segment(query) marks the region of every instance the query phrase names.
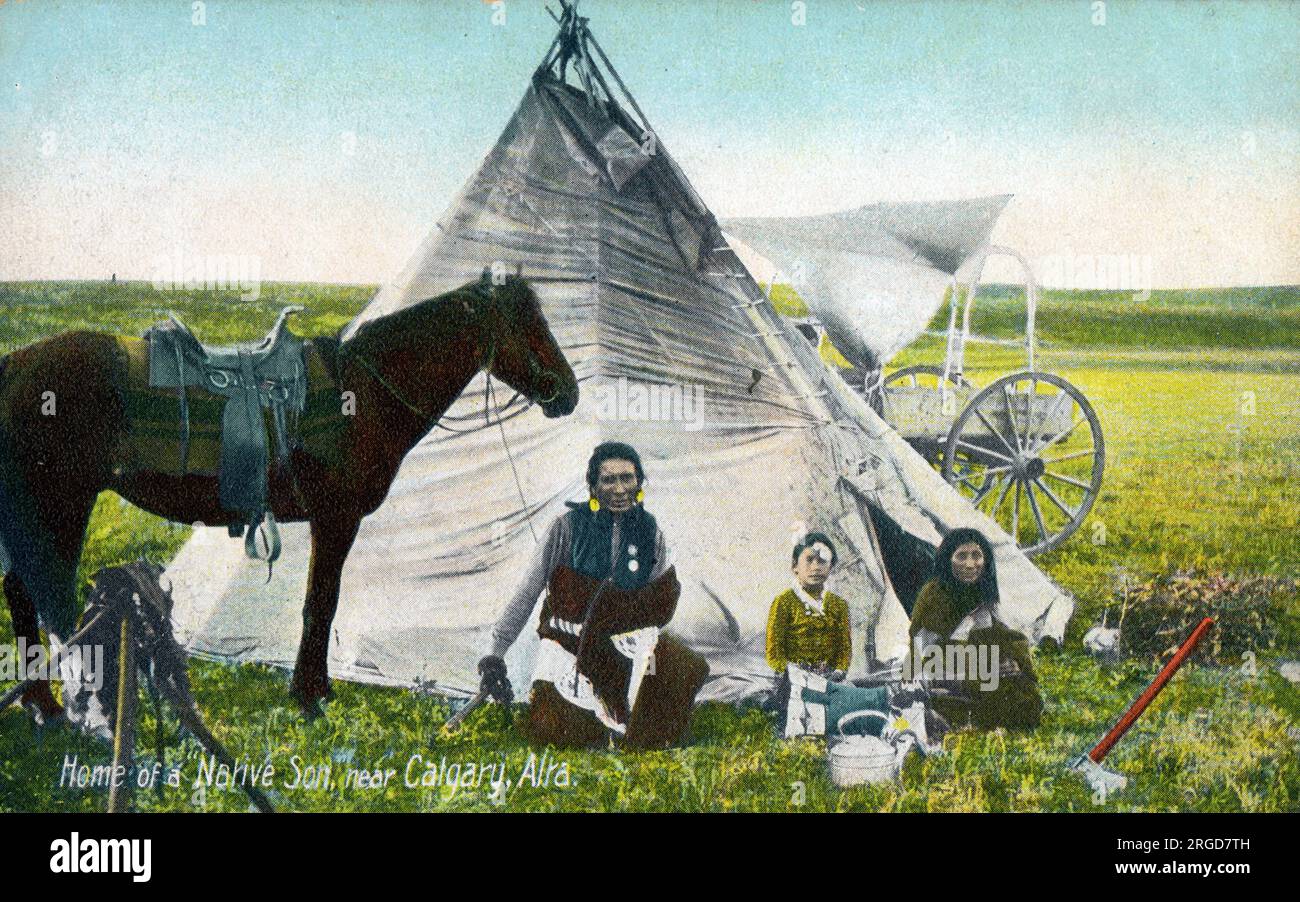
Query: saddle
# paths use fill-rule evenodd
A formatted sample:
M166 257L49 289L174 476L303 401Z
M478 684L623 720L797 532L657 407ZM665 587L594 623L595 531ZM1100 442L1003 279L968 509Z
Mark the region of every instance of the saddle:
M231 346L206 346L174 315L150 328L143 336L149 343L149 387L178 389L181 425L180 455L182 476L188 469L190 426L186 389L195 388L225 398L222 417L219 480L219 500L223 509L239 517L240 522L229 527L232 538L245 534L245 548L250 557L274 562L280 551L278 531L268 508L269 443L262 409L271 410L278 463L287 468L290 462L288 417L302 414L308 393L302 340L287 330L288 316L304 308L284 307L271 331L261 341ZM264 519L269 524L266 556L257 553L256 530Z

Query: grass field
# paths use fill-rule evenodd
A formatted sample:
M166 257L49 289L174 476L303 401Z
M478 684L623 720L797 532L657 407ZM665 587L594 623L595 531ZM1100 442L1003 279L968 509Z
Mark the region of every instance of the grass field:
M1106 434L1108 460L1103 492L1084 530L1036 562L1080 602L1063 648L1040 648L1036 660L1046 707L1043 725L1032 734L960 733L947 740L947 754L909 763L900 785L838 791L829 783L819 742L776 740L772 717L756 709L706 705L697 710L690 747L656 754L549 752L540 770L564 761L566 785L520 785L530 752L509 723L520 710L486 709L451 742L435 741L436 729L449 712L445 701L411 692L337 682L326 716L308 724L287 703L287 674L264 667L191 662L195 694L212 729L238 757L276 765L274 799L296 810L497 810L1298 811L1300 803L1300 691L1275 671L1300 648L1300 602L1292 597L1272 646L1257 649L1257 667L1186 667L1106 761L1131 777L1128 790L1103 802L1061 767L1095 741L1155 673L1150 660L1102 667L1082 652L1078 639L1109 602L1118 572L1139 577L1189 568L1297 577L1296 486L1300 476L1300 292L1294 289L1156 293L1142 305L1122 297L1048 293L1040 310L1040 369L1056 371L1081 388L1096 408ZM370 295L368 287L266 285L253 305L214 292L160 294L140 284L30 283L0 285L0 353L74 325L137 333L173 308L212 341L250 338L286 302L309 306L299 331L336 330ZM64 760L106 763L106 747L58 727L40 732L20 709L0 711L0 811L103 811L107 792L58 786ZM189 529L165 523L104 495L92 520L82 574L144 555L166 560L183 544ZM141 810L245 810L248 802L236 789L195 790L197 744L143 704L139 752L182 767L182 785L143 792L136 799ZM403 776L413 760L416 777L445 756L447 764L500 766L516 785L502 797L482 787L406 787ZM993 292L977 306L975 333L1005 342L1020 334L1023 312L1015 291ZM967 375L980 384L1022 366L1021 348L977 342L969 350ZM396 771L388 786L360 789L344 785L348 768ZM943 340L926 335L894 362L940 362ZM284 787L296 774L297 768L329 766L333 788ZM12 641L7 609L0 611L0 642ZM1104 544L1095 543L1094 522L1105 523Z

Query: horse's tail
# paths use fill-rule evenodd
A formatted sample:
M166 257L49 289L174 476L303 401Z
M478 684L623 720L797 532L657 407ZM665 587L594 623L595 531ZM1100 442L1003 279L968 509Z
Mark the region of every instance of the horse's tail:
M3 420L0 418L0 576L15 568L15 552L22 544L18 535L19 525L18 520L19 504L16 496L17 471L12 448ZM9 359L6 355L0 358L0 401L3 401L4 373Z
M8 480L6 473L11 464L12 457L2 419L0 421L0 578L13 567L13 560L6 547L5 536L15 528L9 523L13 516L14 505L9 497L9 492L6 487ZM9 359L9 355L2 355L0 359L0 398L3 398L4 378Z
M61 565L39 523L38 506L28 487L19 467L14 438L0 418L0 573L15 572L35 605L47 629L67 638L77 618L65 573L66 567ZM2 410L6 371L8 356L0 358L0 410Z
M26 568L18 566L19 560L26 556L21 552L28 546L21 520L27 519L21 513L28 508L27 493L23 487L15 458L14 450L3 420L0 416L0 575L16 569L21 577ZM0 358L0 414L3 410L3 398L5 387L5 373L10 357L6 355Z
M4 471L9 467L7 450L2 426L0 429L0 576L14 568L12 553L7 549L11 545L18 547L14 535L17 525L15 514L16 506L8 487L9 480Z

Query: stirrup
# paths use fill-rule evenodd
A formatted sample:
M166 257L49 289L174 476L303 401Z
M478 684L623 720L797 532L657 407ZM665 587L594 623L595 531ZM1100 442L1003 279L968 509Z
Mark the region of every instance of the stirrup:
M282 548L280 533L273 513L267 510L263 519L250 521L245 532L245 550L248 557L253 560L262 561L268 564L268 575L270 565L274 563L280 555ZM257 540L259 532L264 535L265 553L260 552Z

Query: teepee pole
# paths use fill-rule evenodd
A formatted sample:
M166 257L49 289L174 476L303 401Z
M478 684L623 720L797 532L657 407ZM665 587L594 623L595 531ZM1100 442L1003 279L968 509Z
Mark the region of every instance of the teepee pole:
M584 29L585 40L595 49L601 60L623 93L628 102L640 118L642 127L648 132L653 133L653 129L646 115L641 109L633 96L606 55L596 39L589 29Z
M549 7L546 7L546 11L557 24L561 26L547 51L537 69L535 75L543 71L550 70L554 64L563 33L561 18L557 17Z
M590 64L590 53L588 45L589 32L584 29L581 39L584 51L584 55L588 61L588 65L592 76L601 87L605 95L607 105L617 108L618 105L613 93L604 77L600 72L599 67ZM597 99L593 94L593 99Z

